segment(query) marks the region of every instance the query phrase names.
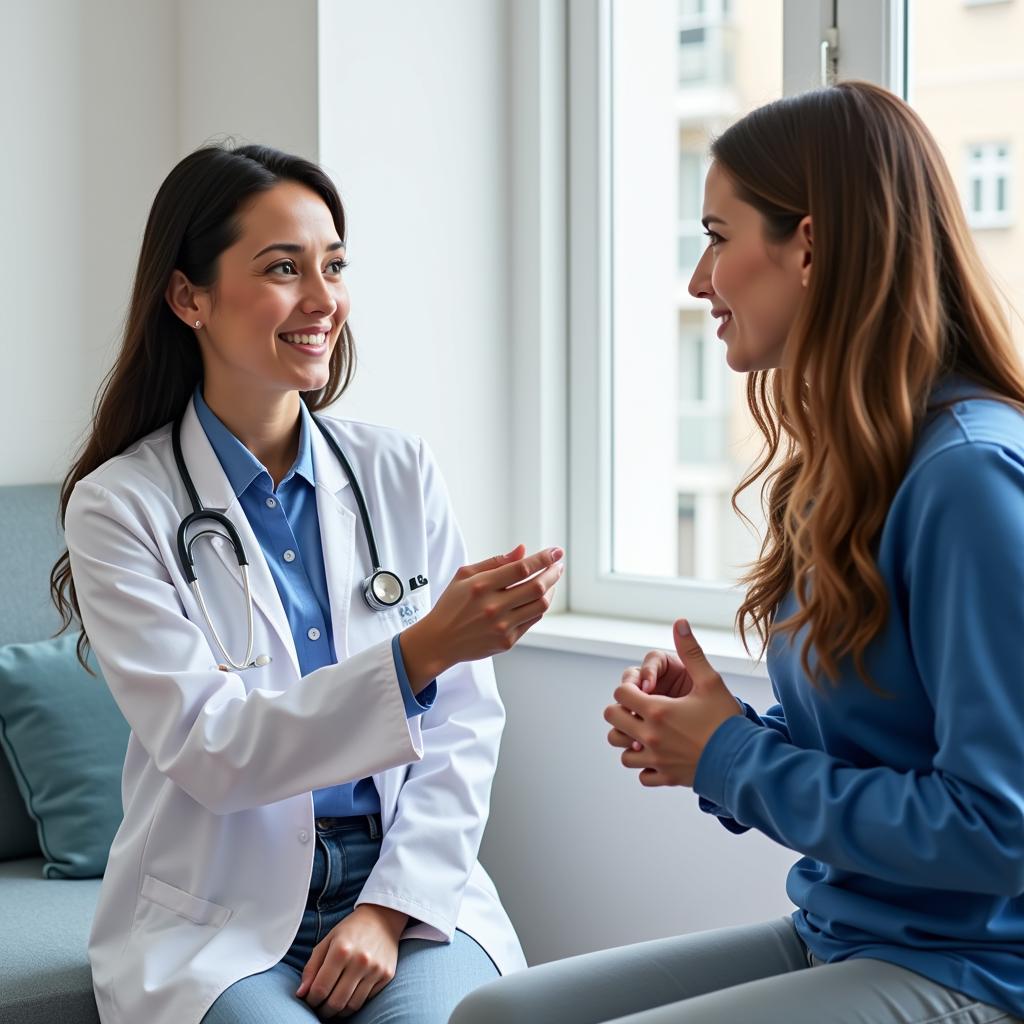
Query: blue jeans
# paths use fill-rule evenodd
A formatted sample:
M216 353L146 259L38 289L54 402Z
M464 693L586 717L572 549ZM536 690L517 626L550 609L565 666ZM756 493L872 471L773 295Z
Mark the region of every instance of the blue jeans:
M202 1024L309 1024L320 1019L306 1003L294 995L313 948L351 911L380 853L381 827L378 815L347 818L324 818L316 820L316 845L309 893L299 930L283 959L271 969L238 981L221 994L204 1017ZM347 1020L351 1024L446 1024L454 1007L473 989L498 977L498 970L484 951L470 936L457 931L450 945L412 938L400 942L395 979Z

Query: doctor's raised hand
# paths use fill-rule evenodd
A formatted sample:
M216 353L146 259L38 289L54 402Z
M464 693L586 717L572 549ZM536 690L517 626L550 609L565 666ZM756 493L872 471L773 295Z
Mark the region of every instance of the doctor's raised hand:
M407 672L413 689L418 692L440 674L458 663L478 660L509 650L529 628L539 621L550 606L553 589L564 571L563 550L553 547L524 558L525 548L521 544L508 553L460 568L428 615L401 633L400 642Z
M640 770L640 783L646 786L692 786L700 757L712 735L725 720L741 713L738 703L708 660L686 621L681 619L675 623L672 633L678 657L661 651L648 653L641 666L627 669L613 695L616 702L605 709L604 718L612 727L607 737L610 745L624 749L621 759L624 766Z

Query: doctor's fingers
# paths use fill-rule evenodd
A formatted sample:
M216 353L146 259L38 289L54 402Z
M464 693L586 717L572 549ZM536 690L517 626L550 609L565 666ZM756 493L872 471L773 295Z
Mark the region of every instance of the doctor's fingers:
M558 561L528 581L504 591L499 597L505 607L510 609L517 614L520 622L535 614L542 614L547 611L551 601L551 592L564 573L564 563ZM520 614L529 611L530 615Z
M527 557L510 562L480 575L478 581L488 589L501 590L512 588L547 568L560 562L564 555L562 548L555 547L537 552Z
M330 1020L341 1016L345 1016L361 1007L364 995L356 1006L354 1001L364 983L368 983L367 989L371 987L381 979L381 972L373 967L361 964L354 958L346 964L328 997L315 1011L321 1020Z
M363 978L355 989L346 1006L339 1016L343 1018L351 1016L358 1011L378 992L390 982L391 978L377 979L371 976Z
M550 604L550 598L546 596L541 599L507 611L505 633L510 647L514 646L522 636L546 614Z
M512 633L512 646L514 646L525 633L543 618L543 614L539 614L518 626Z
M476 563L462 566L456 574L456 578L463 579L498 568L507 563L521 559L525 553L525 545L519 543L510 553L494 556Z

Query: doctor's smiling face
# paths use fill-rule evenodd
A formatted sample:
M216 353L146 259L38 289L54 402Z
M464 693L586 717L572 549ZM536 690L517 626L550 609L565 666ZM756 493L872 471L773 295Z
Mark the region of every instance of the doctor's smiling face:
M235 218L239 237L218 256L215 280L206 288L194 287L176 270L168 291L169 302L202 325L195 331L204 366L204 396L214 410L242 402L271 407L297 400L297 392L319 390L328 384L330 356L349 313L349 296L343 277L345 249L327 204L314 192L298 182L283 181L245 201Z
M790 237L776 242L769 239L767 220L756 208L739 197L727 172L717 163L712 163L706 179L703 222L710 241L697 265L689 285L690 295L710 301L712 315L721 321L717 333L727 346L726 362L734 371L747 372L781 367L787 336L803 301L810 274L811 258L811 218L803 217Z

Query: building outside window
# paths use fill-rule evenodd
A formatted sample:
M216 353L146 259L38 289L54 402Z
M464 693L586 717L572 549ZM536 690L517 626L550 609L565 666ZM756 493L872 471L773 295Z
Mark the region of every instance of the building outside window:
M998 228L1011 226L1012 221L1010 199L1012 169L1010 147L1006 142L989 142L978 144L971 144L967 146L965 203L969 222L973 228Z

